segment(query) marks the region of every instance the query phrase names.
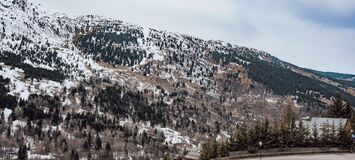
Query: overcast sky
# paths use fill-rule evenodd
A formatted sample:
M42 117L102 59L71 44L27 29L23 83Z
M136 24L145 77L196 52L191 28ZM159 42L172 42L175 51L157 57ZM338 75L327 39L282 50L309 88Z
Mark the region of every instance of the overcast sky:
M355 0L29 0L41 4L46 8L66 13L72 15L94 14L113 18L140 25L146 27L188 34L205 39L223 40L234 44L261 49L283 60L290 62L299 66L325 71L331 71L355 74Z

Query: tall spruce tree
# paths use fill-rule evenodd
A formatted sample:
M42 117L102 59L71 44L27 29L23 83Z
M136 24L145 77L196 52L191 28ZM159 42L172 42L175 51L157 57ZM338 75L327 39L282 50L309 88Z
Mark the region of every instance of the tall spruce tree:
M90 131L85 142L84 143L84 147L85 149L90 150L92 146L92 138L91 133Z
M307 145L308 143L307 139L308 141L309 132L307 128L305 128L305 127L302 120L300 120L298 124L296 138L295 136L296 141L296 145L300 147L303 147Z
M320 137L321 141L320 142L321 147L323 147L328 146L331 142L331 133L330 135L331 131L331 128L329 127L324 127L322 128L321 129L322 133Z
M330 128L329 138L330 142L332 145L336 145L337 146L339 144L337 136L338 136L336 126L335 128L335 124L332 124Z
M209 140L202 145L202 149L200 153L200 160L208 160L213 158L217 158L218 154L217 156L217 151L218 145L216 140L216 136L210 136Z
M345 104L345 108L343 110L341 117L343 118L352 119L353 117L353 113L354 111L352 106L350 102L347 101Z
M297 115L295 110L294 107L293 102L290 100L288 100L287 104L283 107L282 112L282 123L287 124L285 125L290 125L292 121L293 120L297 119Z
M326 116L334 118L342 118L342 113L344 113L345 108L345 104L340 94L335 94L337 95L333 98L332 99L332 105L328 107L328 109L326 111Z
M311 138L312 144L315 148L316 147L319 145L319 132L317 126L317 124L313 124L312 133Z

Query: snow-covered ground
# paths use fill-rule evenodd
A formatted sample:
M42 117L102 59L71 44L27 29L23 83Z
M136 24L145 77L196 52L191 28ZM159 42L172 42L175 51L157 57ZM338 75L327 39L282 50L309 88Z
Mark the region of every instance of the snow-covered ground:
M273 98L266 98L266 101L269 103L277 103L277 99Z
M5 108L4 113L5 122L7 123L8 119L12 112L13 111L7 108Z
M2 65L2 69L0 69L0 75L11 80L11 84L9 86L10 91L9 94L14 96L17 95L22 99L27 100L30 94L35 94L33 93L39 94L42 92L48 95L52 96L57 92L63 90L64 87L69 88L73 87L77 85L77 82L66 80L62 83L57 82L49 80L41 80L35 79L32 81L24 79L23 79L22 75L24 71L22 69L16 68L12 69L10 68L12 67L1 64Z
M151 127L150 123L148 122L144 123L138 123L137 125L138 129L138 133L141 134L145 131L152 130L156 129L164 134L165 139L165 143L169 144L167 145L182 144L192 144L190 139L188 136L184 136L179 132L169 128L165 128L155 127L156 128ZM125 119L125 120L120 121L119 123L121 126L128 125L132 125L132 120Z
M191 144L190 139L190 138L186 136L182 136L180 132L175 131L169 128L161 128L161 130L163 133L165 137L165 142L168 144L180 144L184 143L187 144Z
M11 134L14 135L14 134L19 127L23 128L24 127L25 127L27 123L25 121L17 120L15 121L13 121L11 129Z
M217 141L219 142L224 141L227 139L229 139L231 137L228 133L227 131L221 131L221 133L217 135L216 140Z
M50 154L48 155L32 154L29 150L28 152L28 159L44 160L55 159L53 155Z
M7 66L2 66L2 70L0 70L0 75L4 77L4 78L8 78L11 80L10 91L9 95L14 95L19 94L19 97L23 99L27 99L30 93L29 91L30 89L33 93L37 92L39 91L37 91L27 83L20 81L21 77L21 73L22 75L24 71L21 69L17 68L11 69L11 67Z

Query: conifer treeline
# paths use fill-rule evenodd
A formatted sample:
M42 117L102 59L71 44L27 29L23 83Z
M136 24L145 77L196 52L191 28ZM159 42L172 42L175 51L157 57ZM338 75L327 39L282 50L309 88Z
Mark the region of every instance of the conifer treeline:
M256 153L260 147L258 142L262 142L262 149L286 148L303 147L316 147L320 148L329 147L335 147L349 149L351 146L352 141L351 136L351 129L354 129L354 125L355 117L350 103L345 103L339 94L332 99L333 104L324 112L326 117L339 118L347 118L348 122L345 127L336 128L334 124L330 128L326 127L321 128L320 130L314 125L312 129L307 129L305 126L303 121L296 121L296 116L290 104L286 106L283 112L283 119L281 125L271 125L267 118L264 122L259 122L252 127L240 126L236 132L228 140L221 142L217 142L215 136L211 136L208 141L204 143L202 149L200 157L201 160L228 156L230 151L247 151L250 153Z

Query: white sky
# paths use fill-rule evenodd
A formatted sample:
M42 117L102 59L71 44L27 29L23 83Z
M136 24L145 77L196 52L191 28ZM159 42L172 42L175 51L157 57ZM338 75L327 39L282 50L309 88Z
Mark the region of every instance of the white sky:
M355 74L355 0L235 0L29 0L41 4L46 8L66 13L72 15L94 14L113 18L147 27L175 32L185 33L205 39L223 40L235 44L264 50L281 59L303 67L325 71L331 71L349 73Z

